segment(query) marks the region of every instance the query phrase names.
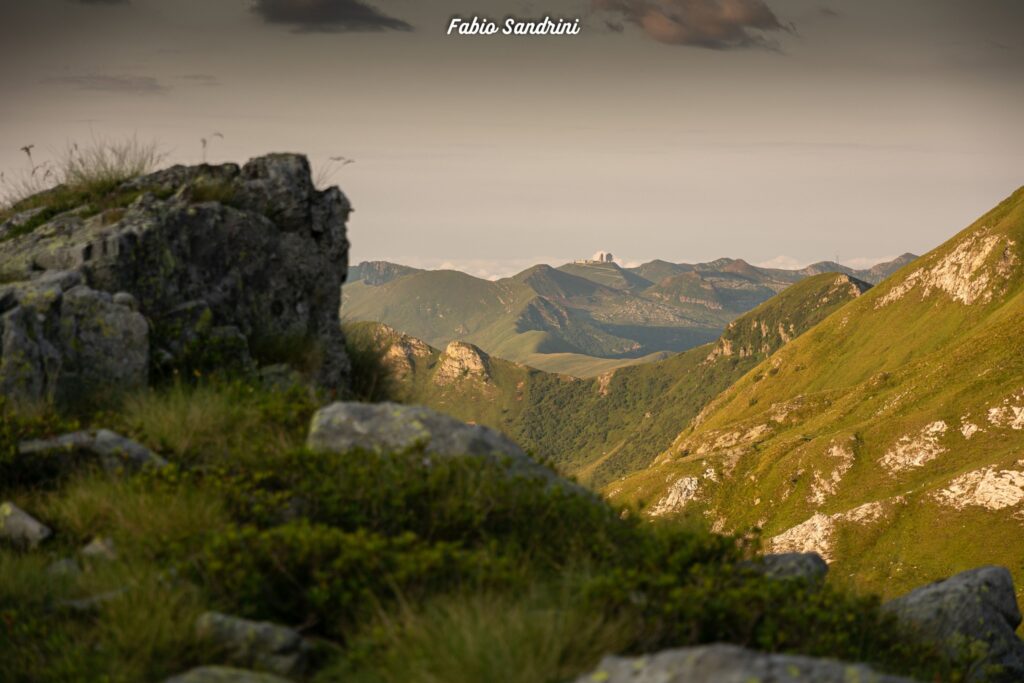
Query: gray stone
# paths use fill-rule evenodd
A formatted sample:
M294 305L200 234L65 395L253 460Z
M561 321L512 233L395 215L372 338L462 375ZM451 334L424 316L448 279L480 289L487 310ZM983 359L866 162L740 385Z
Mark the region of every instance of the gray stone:
M277 675L219 666L206 666L196 668L165 680L165 683L289 683L288 679L283 678Z
M396 452L422 448L425 454L441 457L468 456L482 457L507 463L511 472L520 475L541 477L573 488L577 488L531 458L507 437L486 427L471 425L421 406L406 406L393 403L370 404L353 402L339 402L320 409L313 417L307 444L313 450L338 453L359 449L377 453Z
M604 659L595 671L577 679L575 683L751 683L761 681L779 683L912 683L909 679L879 673L862 664L853 664L832 660L789 655L758 653L735 645L715 645L668 650L653 655L630 658L609 656Z
M787 553L766 555L753 563L754 568L769 578L782 579L798 578L813 582L820 582L824 580L828 572L829 566L820 555L813 552L807 553Z
M125 467L135 470L148 466L161 468L167 466L167 461L141 444L109 430L102 429L95 432L82 431L65 434L50 439L26 441L19 444L19 455L26 456L53 453L69 454L76 452L83 452L97 457L105 469L112 471Z
M0 503L0 539L14 544L33 548L52 535L51 530L33 517L10 502Z
M160 468L167 466L167 461L144 446L134 441L109 430L101 429L96 432L94 441L89 450L99 456L107 469L114 469L125 464L131 469L137 469L148 466Z
M64 558L54 562L47 567L47 574L51 576L60 577L73 577L81 574L81 569L75 559L71 558Z
M119 292L114 294L112 299L115 304L126 307L133 311L138 311L138 303L134 296L126 292Z
M953 656L972 643L984 643L988 653L967 678L971 681L1011 682L1024 680L1024 644L1015 632L1023 620L1016 599L1012 577L1006 568L987 566L964 572L945 580L926 585L885 604L884 608L897 616L902 622L916 629L923 638L943 644Z
M110 561L116 560L118 556L115 545L112 539L97 537L79 551L82 556L91 559L96 559Z
M74 272L88 289L112 294L98 319L124 325L125 317L143 314L150 322L148 357L185 365L195 359L189 353L205 348L206 336L216 331L227 352L244 355L267 341L307 340L316 343L324 358L316 379L323 388L341 390L347 381L348 361L339 322L340 288L346 276L348 257L346 222L352 207L337 187L320 192L312 184L308 161L302 156L282 154L255 159L244 166L178 166L125 182L118 190L144 192L136 201L115 217L67 212L23 235L0 242L0 269L7 277L30 280L26 287L42 287L39 272ZM25 317L24 304L7 296L0 292L0 389L8 389L3 383L21 385L26 393L40 395L50 389L63 352L74 345L38 332L61 327L49 318L43 330ZM136 352L109 354L119 343L100 343L95 301L83 303L76 324L68 326L70 339L84 332L89 343L74 365L76 386L87 390L98 377L116 377L115 363L138 357ZM178 310L183 303L200 302L206 314L190 320ZM90 374L88 360L104 356L106 363ZM134 322L129 330L118 329L113 338L131 336L138 332ZM70 289L69 283L48 282L58 293ZM127 296L134 298L137 314Z
M196 625L199 638L221 649L231 664L244 667L264 670L287 676L302 676L308 668L311 647L296 630L267 622L257 622L209 611L198 618Z
M82 274L65 271L52 271L40 276L0 287L0 392L19 400L30 402L81 400L100 392L125 391L145 385L148 376L149 354L149 329L145 318L137 312L115 303L110 295L82 285Z

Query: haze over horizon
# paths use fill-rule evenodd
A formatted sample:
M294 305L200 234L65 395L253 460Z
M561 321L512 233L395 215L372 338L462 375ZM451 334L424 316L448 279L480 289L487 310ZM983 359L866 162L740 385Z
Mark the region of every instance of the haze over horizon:
M1024 183L1019 113L1024 109L1024 6L1012 0L907 0L901 3L800 0L560 0L546 4L493 0L414 4L408 0L132 0L0 0L0 78L5 96L0 112L0 170L13 175L26 167L21 146L34 143L41 158L72 141L132 136L160 141L172 162L197 163L206 155L211 162L240 161L270 151L302 151L320 168L334 155L357 159L332 175L357 207L351 225L352 263L379 258L424 268L447 265L486 277L507 275L540 261L555 264L608 249L629 264L655 259L695 262L728 256L764 266L797 267L826 259L861 268L909 252L924 254ZM445 37L451 15L583 17L584 33L575 38Z

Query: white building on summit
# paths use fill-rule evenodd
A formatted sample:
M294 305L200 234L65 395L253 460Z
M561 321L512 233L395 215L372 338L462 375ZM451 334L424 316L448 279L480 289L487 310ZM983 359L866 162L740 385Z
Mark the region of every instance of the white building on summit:
M613 263L614 259L613 254L609 252L599 251L590 259L591 262L604 263Z

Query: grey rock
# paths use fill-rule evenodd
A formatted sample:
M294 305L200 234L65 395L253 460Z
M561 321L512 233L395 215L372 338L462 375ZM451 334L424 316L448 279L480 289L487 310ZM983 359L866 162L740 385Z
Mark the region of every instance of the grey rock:
M134 441L109 430L101 429L96 432L94 442L89 449L101 458L104 465L107 469L115 469L122 465L126 465L131 469L137 469L148 466L160 468L167 466L167 461L144 446Z
M239 166L178 166L125 182L119 189L144 193L113 222L107 217L64 214L25 234L0 243L0 271L39 282L38 271L74 272L90 289L118 296L107 303L120 313L104 312L104 317L137 315L123 293L134 298L139 312L152 323L148 356L172 364L191 362L190 352L203 349L209 334L225 344L224 353L243 356L266 340L315 340L324 358L316 380L324 388L341 390L345 385L349 366L339 322L340 290L349 264L346 222L352 207L338 188L320 191L313 186L306 158L296 155L270 155ZM26 342L39 338L17 314L0 331L10 338L0 348L2 363L10 365L9 373L31 362L33 369L28 378L45 377L35 385L19 375L16 379L38 394L47 389L50 376L38 368L60 358L63 345L44 335L54 350ZM87 365L77 364L77 384L86 388L97 376L111 376L115 368L101 367L93 374L86 374ZM183 302L200 302L207 314L189 320L179 309ZM203 200L204 187L215 185L214 200ZM98 345L96 355L107 354L110 345ZM0 317L14 309L9 305L0 306ZM8 325L20 334L6 335ZM123 364L124 353L112 357ZM51 283L59 292L69 288Z
M138 303L134 296L126 292L119 292L113 295L113 302L118 305L126 307L133 311L138 311Z
M325 452L344 453L356 449L379 453L404 451L421 447L425 454L440 457L469 456L482 457L507 463L511 472L519 475L534 476L576 488L532 459L515 443L500 433L485 427L469 424L421 406L406 406L393 403L368 404L353 402L339 402L320 409L313 417L307 443L311 449Z
M1024 680L1024 644L1015 632L1023 619L1017 603L1012 577L1004 567L987 566L964 572L945 580L926 585L885 604L883 608L895 614L903 623L917 630L921 637L944 645L953 656L963 648L979 642L987 645L987 654L969 675L968 680L977 681L1011 682Z
M606 657L595 671L577 679L575 683L751 683L757 681L776 683L901 683L912 683L909 679L879 673L865 665L799 656L759 653L736 646L719 644L707 646L668 650L653 655L632 658Z
M283 678L277 675L219 666L203 666L166 679L165 683L289 683L288 679Z
M0 539L14 544L33 548L52 535L51 530L33 517L10 502L0 503Z
M244 667L264 670L287 676L302 676L307 670L312 648L298 632L288 627L266 622L252 621L214 612L209 612L200 616L196 623L198 637L222 650L231 664Z
M787 553L766 555L753 563L753 567L768 578L781 579L799 578L812 582L819 582L824 580L828 572L829 566L819 554L812 552L808 553Z
M81 574L81 569L76 560L72 558L63 558L52 563L47 567L46 571L49 576L60 577L73 577Z
M121 598L129 592L129 587L122 587L113 590L79 599L66 600L58 603L58 607L72 612L83 613L92 613L97 611L106 605Z
M118 556L115 545L112 539L97 537L79 551L82 556L91 559L96 559L110 561L116 560Z
M161 468L167 466L167 461L141 444L109 430L103 429L94 432L82 431L65 434L50 439L25 441L19 444L19 454L23 456L39 455L48 453L69 454L76 452L83 452L97 457L105 469L112 471L125 467L134 470L149 466Z
M145 318L137 312L114 303L112 295L82 285L82 274L66 271L52 271L42 275L0 287L0 393L28 402L80 400L100 392L123 391L143 386L147 380L149 359L149 329Z

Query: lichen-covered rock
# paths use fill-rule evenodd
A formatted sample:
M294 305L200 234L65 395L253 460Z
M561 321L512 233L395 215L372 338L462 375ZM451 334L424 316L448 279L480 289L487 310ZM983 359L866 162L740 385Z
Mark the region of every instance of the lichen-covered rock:
M908 679L878 673L865 665L846 663L834 660L788 655L758 653L735 645L715 645L668 650L652 655L632 658L606 657L595 671L577 679L575 683L751 683L758 681L777 683L912 683Z
M484 457L507 463L514 474L539 477L570 485L549 469L536 462L511 440L496 431L477 425L470 425L427 408L418 406L406 406L393 403L368 404L352 402L337 402L321 409L313 417L307 443L313 450L342 453L358 449L380 453L405 451L421 447L426 454L445 457L458 456Z
M320 192L313 187L308 160L300 155L278 154L255 159L244 165L175 167L126 182L114 192L132 201L121 211L88 216L89 211L68 211L25 234L0 242L0 273L17 278L39 278L39 271L71 271L83 285L118 297L109 302L125 315L134 314L132 302L152 325L148 348L158 370L197 362L196 355L206 349L215 356L211 363L248 365L248 355L267 349L287 349L316 344L323 360L318 379L325 388L342 389L347 378L348 362L339 323L340 288L346 276L348 255L346 222L352 206L336 187ZM21 312L5 322L3 363L28 363L49 367L62 346L46 335L54 350L37 345L26 350L24 337L37 338ZM100 326L70 326L71 338L95 340ZM82 300L71 313L95 316ZM84 386L95 377L81 374L76 381ZM91 356L85 356L75 368L82 368ZM0 305L0 315L13 308ZM7 328L21 331L8 336ZM123 362L122 353L112 357Z
M288 679L272 674L220 666L205 666L193 669L165 680L165 683L290 683Z
M1023 619L1016 600L1012 577L1006 568L989 566L964 572L945 580L926 585L887 603L884 607L905 623L918 630L921 636L944 645L954 654L960 649L979 642L987 646L987 653L968 679L974 681L1012 682L1024 680L1024 644L1015 632ZM990 671L995 666L999 671Z
M0 505L0 539L16 545L34 547L52 535L52 530L12 503L5 502Z
M0 394L24 401L75 401L103 391L122 391L143 386L147 380L149 357L149 329L145 317L130 307L114 301L114 296L85 286L80 273L55 270L24 281L0 286Z
M215 612L206 612L197 619L196 627L199 638L222 651L230 663L238 666L256 668L287 676L302 676L308 668L311 647L297 631L288 627L266 622L251 621Z

